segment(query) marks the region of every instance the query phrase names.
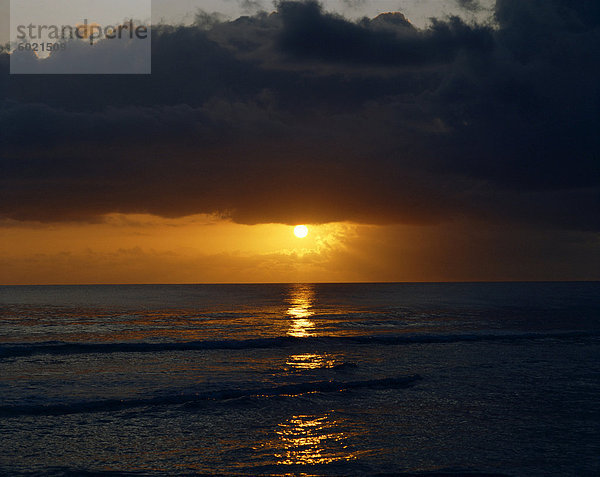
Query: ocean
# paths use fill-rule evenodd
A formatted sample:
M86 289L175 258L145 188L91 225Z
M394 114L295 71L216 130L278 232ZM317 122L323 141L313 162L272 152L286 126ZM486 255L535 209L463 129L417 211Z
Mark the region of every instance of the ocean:
M79 286L0 286L0 473L7 475L398 475L446 475L573 476L600 475L600 283L339 284Z

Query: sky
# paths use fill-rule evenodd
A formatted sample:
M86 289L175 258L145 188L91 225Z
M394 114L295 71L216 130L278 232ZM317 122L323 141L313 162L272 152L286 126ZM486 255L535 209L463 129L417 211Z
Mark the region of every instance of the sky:
M600 3L585 1L551 0L410 0L280 1L153 1L152 75L9 75L9 54L0 52L0 284L413 281L600 280L600 63ZM293 225L307 224L307 238L294 237ZM0 38L7 39L6 15L1 14Z

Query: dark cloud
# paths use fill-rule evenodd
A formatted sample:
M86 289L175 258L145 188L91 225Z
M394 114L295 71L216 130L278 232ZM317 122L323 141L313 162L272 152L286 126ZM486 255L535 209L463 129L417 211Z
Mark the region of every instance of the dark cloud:
M224 15L215 12L211 13L205 11L200 9L194 14L194 18L193 25L198 28L206 30L209 30L213 28L224 20Z
M153 73L148 76L8 76L8 55L0 54L0 89L3 98L0 111L0 215L17 220L88 220L108 212L147 212L168 216L218 212L245 223L355 221L365 223L432 223L466 217L507 224L516 223L587 230L600 229L599 123L600 119L600 8L593 2L497 0L491 25L468 24L456 17L433 21L427 29L417 29L401 14L387 14L354 22L324 11L316 2L280 2L275 14L261 13L227 22L211 17L191 27L160 26L153 33Z
M323 14L320 5L315 2L300 3L288 2L280 5L279 11L283 24L279 40L279 47L287 54L300 59L309 59L340 63L356 63L366 65L395 66L418 65L430 65L449 62L461 51L487 52L492 46L491 29L484 27L470 27L457 17L453 17L446 21L434 21L431 27L425 31L416 30L402 14L383 14L372 20L364 20L358 25L339 17Z

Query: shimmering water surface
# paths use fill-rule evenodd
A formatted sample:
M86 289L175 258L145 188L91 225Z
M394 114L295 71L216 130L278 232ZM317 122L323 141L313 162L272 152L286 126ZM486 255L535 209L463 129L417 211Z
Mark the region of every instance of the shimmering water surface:
M390 473L495 473L505 475L600 475L600 283L500 283L496 284L344 284L0 287L0 473L73 474L82 473L292 475L368 475Z

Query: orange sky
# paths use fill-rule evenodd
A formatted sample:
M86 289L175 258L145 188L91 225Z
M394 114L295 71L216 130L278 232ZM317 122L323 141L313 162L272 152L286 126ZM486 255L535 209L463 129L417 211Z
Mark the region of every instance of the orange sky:
M555 232L552 240L546 240L544 231L521 229L505 230L501 227L455 223L426 226L374 226L339 223L309 226L309 236L301 240L293 235L293 226L279 224L243 225L205 215L168 219L147 215L127 215L111 214L96 224L68 223L59 224L19 223L5 224L0 235L0 284L186 283L397 281L444 281L594 279L596 271L577 234L566 232L557 247Z

